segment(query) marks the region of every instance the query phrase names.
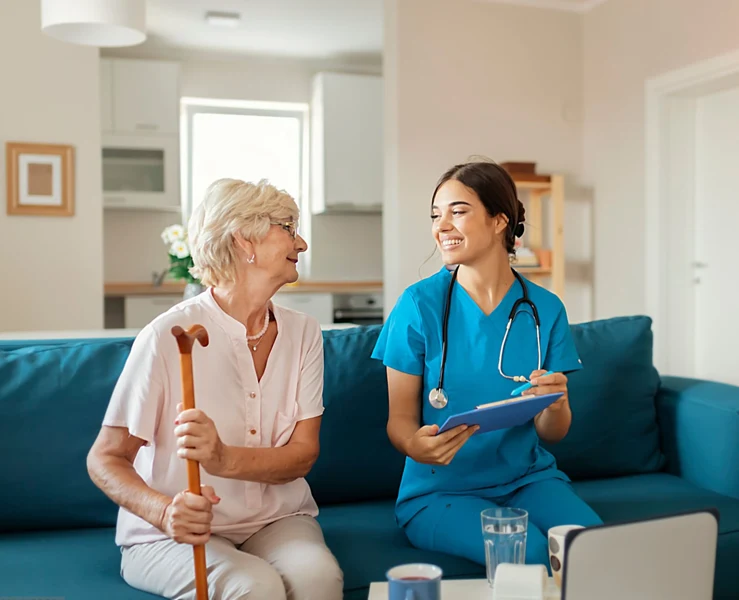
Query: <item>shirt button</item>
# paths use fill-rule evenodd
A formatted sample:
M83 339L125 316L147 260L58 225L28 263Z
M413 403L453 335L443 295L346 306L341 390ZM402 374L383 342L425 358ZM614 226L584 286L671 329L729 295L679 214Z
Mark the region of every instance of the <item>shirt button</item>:
M256 398L256 393L254 392L252 392L249 394L251 398Z
M253 436L254 435L257 433L256 429L251 429L250 432Z

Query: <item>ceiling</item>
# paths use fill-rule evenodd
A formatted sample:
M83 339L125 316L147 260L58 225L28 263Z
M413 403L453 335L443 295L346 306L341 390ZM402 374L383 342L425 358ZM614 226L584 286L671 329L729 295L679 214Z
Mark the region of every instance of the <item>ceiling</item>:
M147 0L147 28L149 37L146 46L172 47L228 53L320 58L373 55L381 55L383 40L383 0ZM210 26L204 18L207 11L236 12L241 14L241 24L235 29Z
M147 20L148 40L135 51L183 49L229 54L252 54L304 58L379 59L382 53L383 37L383 0L147 0ZM584 13L606 0L470 0L474 2L511 4ZM237 28L214 27L205 22L205 14L209 11L241 13L241 21Z

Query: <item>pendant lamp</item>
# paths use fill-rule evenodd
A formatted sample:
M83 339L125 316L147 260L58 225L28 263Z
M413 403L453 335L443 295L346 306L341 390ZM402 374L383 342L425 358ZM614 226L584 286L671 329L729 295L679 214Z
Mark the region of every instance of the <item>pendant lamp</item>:
M59 40L75 44L103 47L133 46L142 43L146 38L146 0L41 0L41 11L42 31L48 35Z

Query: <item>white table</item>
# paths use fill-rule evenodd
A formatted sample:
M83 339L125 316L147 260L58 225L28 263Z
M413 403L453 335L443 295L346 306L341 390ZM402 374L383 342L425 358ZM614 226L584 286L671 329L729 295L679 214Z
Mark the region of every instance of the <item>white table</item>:
M488 584L487 579L468 579L466 580L442 580L442 596L443 600L492 600L493 596L493 590ZM387 582L373 582L370 586L368 600L388 600L388 586ZM553 579L549 578L549 587L547 591L546 600L559 600L561 596L560 591L555 584Z

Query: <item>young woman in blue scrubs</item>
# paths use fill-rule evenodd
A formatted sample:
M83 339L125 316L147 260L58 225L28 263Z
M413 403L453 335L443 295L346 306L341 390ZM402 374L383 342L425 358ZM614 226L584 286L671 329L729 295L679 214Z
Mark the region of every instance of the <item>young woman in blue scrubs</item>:
M485 565L480 512L495 505L522 508L529 512L526 563L548 564L546 532L553 526L569 524L588 526L602 523L598 516L573 490L566 475L558 469L553 456L540 445L540 440L555 443L567 435L572 416L568 402L566 374L582 366L572 339L564 306L556 295L526 280L529 296L537 308L540 320L541 368L534 320L529 306L521 303L509 332L499 370L499 356L511 307L524 293L509 264L516 237L523 234L524 208L517 198L515 185L506 171L494 163L477 162L454 166L441 178L431 200L432 233L445 265L438 273L406 288L389 316L372 354L387 366L390 405L387 430L393 445L407 456L396 506L396 517L413 546L457 555ZM536 385L527 393L544 394L563 391L563 397L523 426L476 435L476 428L461 427L436 435L448 416L511 396L521 375ZM459 267L449 309L447 353L443 388L449 400L444 408L433 407L428 394L438 386L442 351L442 324L447 293L455 267Z

